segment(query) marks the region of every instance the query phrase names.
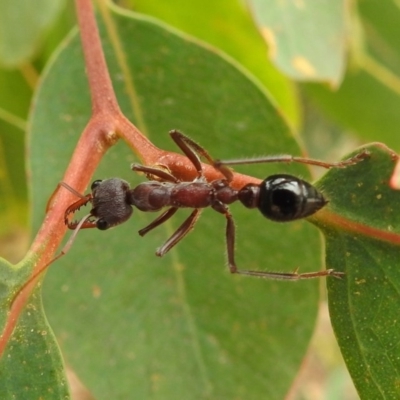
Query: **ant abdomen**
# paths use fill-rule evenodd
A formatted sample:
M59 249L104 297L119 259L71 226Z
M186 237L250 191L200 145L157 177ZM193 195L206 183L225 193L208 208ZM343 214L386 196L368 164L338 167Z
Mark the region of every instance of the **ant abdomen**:
M327 204L327 202L321 193L313 186L307 182L291 175L283 174L268 176L260 185L250 184L241 189L238 196L243 205L249 208L258 208L265 217L271 220L279 222L286 222L310 216Z

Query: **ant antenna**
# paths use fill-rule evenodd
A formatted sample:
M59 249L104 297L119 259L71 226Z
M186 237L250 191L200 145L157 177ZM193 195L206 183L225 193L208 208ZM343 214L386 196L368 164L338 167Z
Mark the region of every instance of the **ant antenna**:
M46 264L39 269L32 275L29 278L18 290L13 297L12 304L22 291L31 283L35 280L43 273L47 270L48 267L63 256L67 254L75 240L77 235L79 231L85 223L93 215L90 213L82 218L76 226L72 234L58 255L56 256ZM84 196L78 192L66 183L61 181L58 185L62 186L77 196L81 198L80 203L82 200L86 200L85 204L91 200L87 197L89 196ZM68 217L66 213L65 218Z
M63 256L67 254L71 247L79 231L86 220L91 217L91 213L82 218L77 226L74 230L71 236L58 255L56 256L46 264L44 265L33 274L29 278L23 285L16 293L13 297L12 304L19 295L28 285L39 277L43 273L47 270L48 267Z
M60 183L59 181L59 186L62 186L72 193L77 197L83 199L87 198L76 190L65 182L61 181Z

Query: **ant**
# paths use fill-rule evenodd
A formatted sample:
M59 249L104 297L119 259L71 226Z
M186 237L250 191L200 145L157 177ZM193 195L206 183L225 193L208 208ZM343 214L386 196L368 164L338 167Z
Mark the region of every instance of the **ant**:
M228 165L277 162L296 162L328 168L337 167L345 167L355 164L368 157L369 153L365 150L353 157L337 163L329 163L305 158L284 155L251 159L224 161L213 159L205 149L180 132L172 130L170 136L194 166L198 176L191 182L181 181L169 172L156 168L132 163L131 169L159 179L144 182L131 189L127 181L117 178L93 181L90 193L84 196L80 194L64 182L60 184L81 198L65 210L65 224L75 231L59 256L64 255L71 245L79 229L94 228L105 230L122 223L129 219L133 212L133 206L144 212L156 212L168 208L147 226L138 231L143 236L169 219L181 208L189 208L194 209L189 216L164 244L156 250L156 255L161 257L185 237L194 226L204 208L210 207L226 217L226 241L229 270L233 273L270 279L295 280L327 276L341 277L345 274L332 269L301 274L296 271L289 273L245 270L237 269L234 257L235 227L233 218L227 205L239 200L246 208L258 208L263 216L274 221L285 222L308 217L324 207L328 202L316 188L307 182L291 175L281 174L269 176L259 184L247 184L238 190L231 186L233 175ZM217 170L222 174L223 178L208 182L204 175L200 157L204 158ZM90 213L78 222L70 220L70 215L90 202L92 206Z

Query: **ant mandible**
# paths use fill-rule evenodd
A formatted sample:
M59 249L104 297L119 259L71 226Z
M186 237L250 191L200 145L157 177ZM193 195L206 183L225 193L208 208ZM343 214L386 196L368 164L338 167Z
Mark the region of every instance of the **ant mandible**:
M102 231L122 223L129 219L133 211L132 205L143 212L156 212L169 207L146 227L140 230L139 234L143 236L172 217L179 208L190 208L194 209L190 215L163 245L157 249L156 256L163 256L182 239L194 226L204 208L210 207L226 217L226 240L228 264L231 273L274 279L296 280L327 276L341 277L343 273L331 269L301 274L296 271L291 273L245 270L238 269L234 259L235 231L234 221L227 205L239 200L246 208L257 208L267 218L274 221L285 222L307 217L315 213L327 204L327 200L316 188L307 182L291 175L283 174L269 176L259 184L247 184L238 190L231 186L233 175L228 165L276 162L296 162L329 168L334 167L345 167L355 164L368 156L366 149L352 158L336 163L330 163L304 158L284 155L251 159L226 161L214 160L205 149L180 132L174 130L169 133L174 141L188 158L197 172L197 176L192 182L181 181L169 172L152 167L132 163L132 170L144 173L148 176L158 177L160 181L153 180L141 183L132 190L127 181L117 178L94 181L91 186L91 193L83 197L65 183L61 184L82 198L69 206L65 213L65 222L68 227L75 230L74 237L79 229L92 228L96 227ZM225 177L207 183L199 156L204 158L216 169ZM79 222L71 222L69 216L89 202L93 204L90 213ZM69 248L72 242L73 237L69 241Z

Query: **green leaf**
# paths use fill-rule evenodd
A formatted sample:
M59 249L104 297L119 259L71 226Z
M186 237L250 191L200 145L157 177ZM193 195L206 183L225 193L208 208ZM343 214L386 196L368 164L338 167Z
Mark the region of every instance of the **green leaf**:
M400 199L400 192L389 189L388 182L395 163L394 158L383 148L372 145L367 148L372 152L370 158L347 170L330 170L318 184L330 202L327 216L321 213L317 223L323 230L326 238L326 267L346 272L344 280L329 280L328 286L330 313L335 332L344 358L359 394L362 399L381 399L396 398L399 392L398 387L400 371L400 350L398 345L400 338L398 327L398 310L400 306L400 276L399 267L400 217L398 206Z
M26 153L24 135L30 98L32 93L23 80L20 72L0 70L0 199L0 255L5 256L10 260L16 261L20 257L16 255L16 247L9 238L21 237L21 230L26 229L28 216L28 202L27 195L25 153Z
M400 137L398 133L398 127L400 123L400 115L398 111L400 104L400 77L398 72L400 68L400 9L395 2L385 0L379 3L378 9L374 0L365 0L359 3L359 13L353 17L352 29L361 31L360 38L353 48L353 60L342 84L338 91L332 91L328 88L312 84L306 86L307 92L313 99L317 106L322 109L324 113L341 125L354 131L364 140L373 141L379 140L396 149L400 148Z
M177 0L173 2L166 2L162 0L149 1L145 0L129 0L123 4L132 3L133 10L156 17L179 29L211 44L227 53L251 72L265 87L274 98L283 112L294 126L299 123L297 95L291 82L281 73L275 67L268 59L266 52L266 47L245 5L237 1L223 0L208 3L205 8L203 0L193 0L189 2L182 0Z
M311 1L292 2L253 0L251 2L254 15L260 27L261 32L268 43L270 48L270 56L277 66L286 74L297 80L320 81L327 81L334 86L338 85L342 79L345 63L346 39L346 8L343 1L320 0L317 4Z
M2 356L0 364L0 398L5 400L12 399L32 399L36 398L57 399L68 399L68 389L64 372L64 366L61 359L58 346L42 311L42 302L39 290L35 290L21 316L11 338ZM1 278L0 291L0 303L2 311L0 315L0 322L3 327L9 315L9 305L16 292L16 288L20 287L26 279L34 259L23 260L18 266L13 266L4 260L0 258L0 274Z
M64 40L66 36L76 25L76 15L75 2L67 1L62 0L60 5L60 9L52 22L51 26L47 29L45 34L41 43L41 50L36 60L35 58L35 65L40 65L41 69L45 66L62 41Z
M23 63L32 57L44 32L53 23L55 18L62 7L64 2L63 0L37 0L33 2L29 1L22 1L4 0L0 2L0 25L1 29L0 40L0 64L9 67L14 67ZM17 25L20 29L15 29Z
M300 366L313 330L318 304L318 281L296 283L278 282L231 276L225 267L224 218L210 210L206 211L193 232L163 259L155 258L154 252L189 213L183 210L170 222L142 239L136 232L156 217L136 210L131 221L111 231L82 230L69 254L51 268L45 281L44 300L48 317L67 360L96 398L216 398L283 398ZM103 26L102 30L104 49L121 107L134 122L142 121L140 127L162 148L177 150L166 132L173 128L180 129L202 144L211 154L222 158L282 153L300 154L299 149L280 115L261 88L235 64L220 53L149 19L116 12L113 16L140 104L140 109L133 109L126 88L126 78L119 68L111 42ZM40 227L47 201L62 176L77 140L89 117L91 109L79 39L76 35L63 47L43 78L31 118L31 151L32 191L35 231ZM256 212L234 205L232 209L238 229L237 260L239 267L249 269L291 271L298 267L303 271L320 269L320 242L317 230L303 221L287 224L275 224L264 219ZM144 180L132 172L129 166L136 159L124 143L120 142L108 153L94 178L121 177L135 184ZM304 166L267 166L245 169L262 177L281 170L308 177ZM35 319L30 327L37 332L48 329L43 319ZM51 368L56 370L61 361L54 357Z

